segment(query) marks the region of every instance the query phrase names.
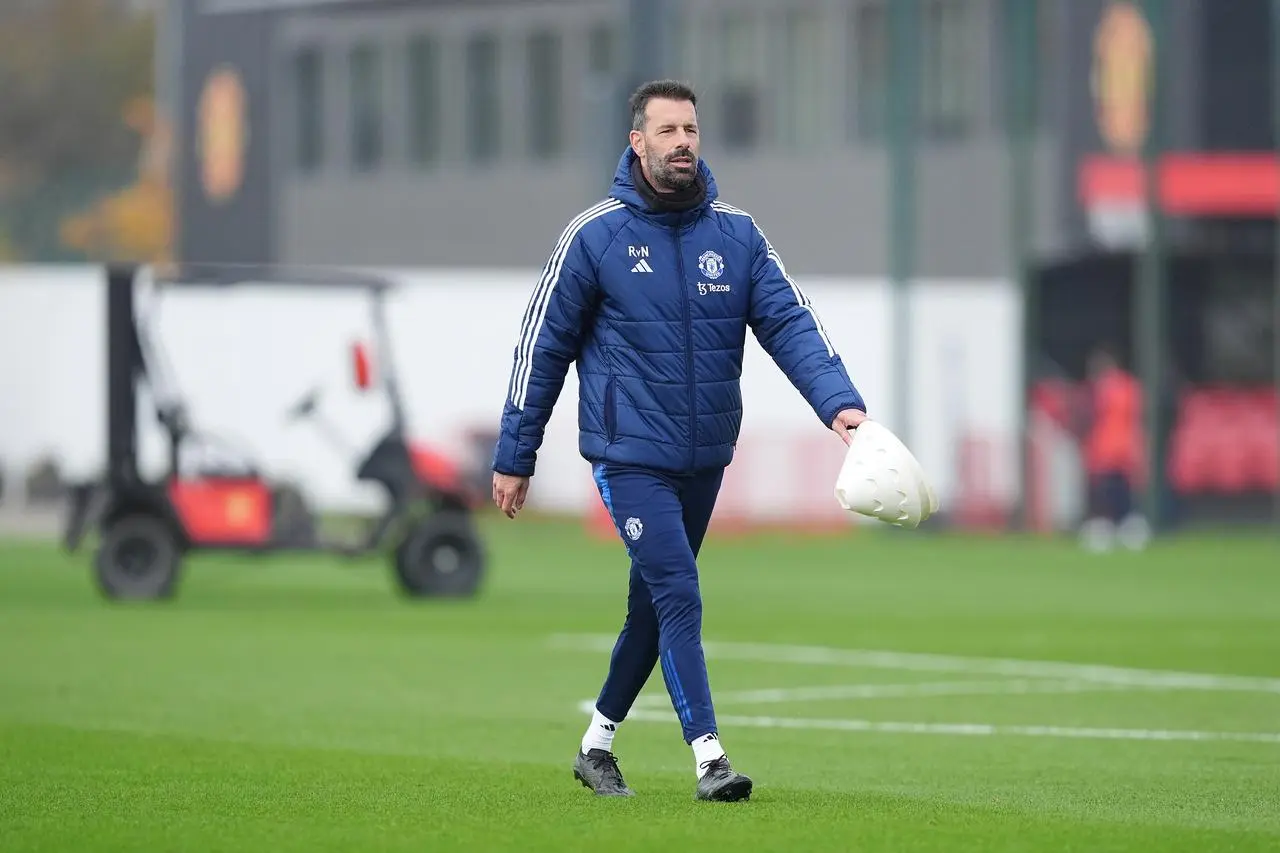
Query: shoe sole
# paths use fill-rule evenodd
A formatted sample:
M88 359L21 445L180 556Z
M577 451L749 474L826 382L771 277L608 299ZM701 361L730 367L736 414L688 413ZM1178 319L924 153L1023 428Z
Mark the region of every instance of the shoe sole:
M729 783L708 797L697 797L706 801L721 802L735 802L748 800L752 792L753 784L751 778L741 777Z

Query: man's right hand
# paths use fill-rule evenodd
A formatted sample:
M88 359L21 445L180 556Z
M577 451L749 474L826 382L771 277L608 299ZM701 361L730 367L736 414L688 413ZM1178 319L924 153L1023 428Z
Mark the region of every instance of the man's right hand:
M495 472L493 480L493 498L495 503L508 518L514 518L523 507L529 487L530 478L500 473Z

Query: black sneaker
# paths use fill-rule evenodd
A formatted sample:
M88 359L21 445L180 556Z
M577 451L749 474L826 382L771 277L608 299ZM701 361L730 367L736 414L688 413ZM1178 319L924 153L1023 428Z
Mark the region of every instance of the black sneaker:
M574 765L574 777L598 796L634 796L634 792L626 785L618 767L618 760L611 752L593 747L586 753L578 752Z
M733 770L726 755L701 765L707 768L705 773L698 781L695 796L697 800L728 802L740 801L749 799L753 785L750 778Z

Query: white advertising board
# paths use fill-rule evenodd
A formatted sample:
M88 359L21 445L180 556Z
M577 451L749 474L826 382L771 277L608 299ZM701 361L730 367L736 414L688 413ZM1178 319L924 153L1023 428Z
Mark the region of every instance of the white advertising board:
M380 397L358 394L351 382L349 345L370 333L366 304L355 293L257 286L222 290L197 288L140 301L198 429L243 448L272 474L300 482L321 508L369 509L376 493L354 483L352 459L381 429L387 416ZM956 446L966 436L982 435L996 449L992 487L997 496L1014 495L1021 309L1016 290L1006 281L918 281L909 304L912 358L907 387L893 387L891 294L886 281L806 276L800 280L868 403L871 414L894 429L895 395L906 394L911 408L911 431L905 437L936 481L944 509L956 490ZM103 466L106 440L104 271L94 266L0 267L0 463L17 479L39 457L54 457L67 477L93 476ZM516 335L537 271L515 270L381 269L402 285L388 301L393 348L413 434L455 449L469 430L495 428L506 393ZM759 345L749 337L744 368L744 436L725 497L749 513L775 517L836 505L830 491L843 447L822 425ZM577 454L575 378L571 369L541 453L529 505L551 510L580 511L596 500L588 466ZM352 446L345 454L311 424L289 423L286 410L312 386L322 389L322 413ZM144 418L143 465L158 471L164 457L158 427Z

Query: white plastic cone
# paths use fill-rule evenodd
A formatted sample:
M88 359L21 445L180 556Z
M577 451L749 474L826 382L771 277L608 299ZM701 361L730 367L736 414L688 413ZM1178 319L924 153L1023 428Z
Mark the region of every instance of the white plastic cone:
M859 425L854 431L835 485L835 496L842 508L896 526L914 529L939 509L939 502L918 461L898 437L882 424L868 420Z

